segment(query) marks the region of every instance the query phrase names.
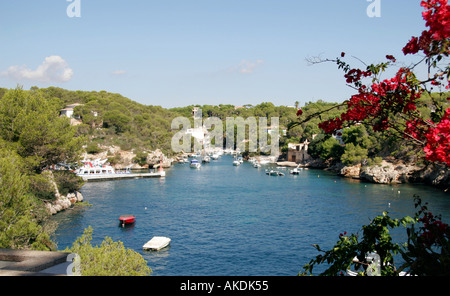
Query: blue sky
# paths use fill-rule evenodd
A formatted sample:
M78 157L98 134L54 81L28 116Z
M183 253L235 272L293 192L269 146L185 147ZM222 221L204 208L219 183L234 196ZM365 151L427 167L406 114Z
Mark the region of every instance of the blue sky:
M81 17L68 17L66 10L71 3L66 0L1 0L0 5L0 87L15 88L18 83L28 90L32 86L44 87L55 86L71 90L102 91L118 93L145 105L159 105L167 108L195 104L229 104L238 105L271 102L277 105L293 105L296 100L303 106L305 102L319 100L338 102L348 98L355 92L346 85L341 71L332 62L310 66L305 58L319 55L325 58L336 58L343 50L354 67L364 67L358 60L349 56L355 56L367 63L384 62L386 54L392 54L402 63L411 64L410 58L403 56L401 50L412 36L418 36L425 28L419 0L381 0L381 17L369 17L365 11L372 2L365 0L269 0L145 0L79 0Z

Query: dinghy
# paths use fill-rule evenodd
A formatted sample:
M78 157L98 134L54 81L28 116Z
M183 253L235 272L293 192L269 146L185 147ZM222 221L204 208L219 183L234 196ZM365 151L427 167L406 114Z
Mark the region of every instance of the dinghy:
M153 250L157 251L162 249L169 245L169 244L171 240L170 238L164 237L155 236L149 241L145 244L143 245L143 249L146 250Z
M135 221L136 220L134 215L121 215L119 218L120 224L123 226L134 223Z

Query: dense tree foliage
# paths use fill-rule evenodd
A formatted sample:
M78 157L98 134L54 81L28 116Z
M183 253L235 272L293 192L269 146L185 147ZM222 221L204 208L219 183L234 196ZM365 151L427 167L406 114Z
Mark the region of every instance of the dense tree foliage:
M113 145L119 146L122 150L135 150L149 151L160 149L167 154L171 154L170 145L170 141L173 135L171 128L171 120L180 114L163 108L159 106L149 106L138 103L127 98L119 94L111 93L104 91L71 91L54 87L44 88L38 90L47 98L56 98L59 103L59 109L63 109L68 105L75 104L79 104L74 110L74 116L81 119L81 124L77 126L77 135L82 135L87 137L88 148L91 153L98 152L95 147L99 144L108 146Z
M92 246L91 242L93 230L91 226L84 230L84 234L75 241L70 249L69 247L64 251L76 253L80 258L80 272L82 276L144 276L149 275L152 271L147 265L147 263L140 254L131 249L125 248L122 242L114 242L111 238L106 237L100 246Z
M49 235L41 225L38 213L40 207L32 193L30 192L28 176L23 173L23 160L14 152L1 147L0 150L0 248L48 250L52 249L54 245L49 238Z
M84 138L75 137L75 128L71 126L68 119L59 117L60 102L59 98L48 98L35 88L29 91L24 91L21 87L10 90L3 89L0 93L0 194L0 246L5 248L24 249L53 249L54 245L49 238L49 233L43 222L48 218L42 201L52 201L55 197L55 189L52 176L43 171L49 166L61 162L73 162L78 160Z
M20 88L16 88L5 93L0 101L0 136L5 142L23 158L29 168L37 172L39 172L47 166L55 164L59 162L73 162L77 160L81 147L82 139L78 137L74 137L75 131L67 118L59 117L58 100L47 99L38 91L25 91Z

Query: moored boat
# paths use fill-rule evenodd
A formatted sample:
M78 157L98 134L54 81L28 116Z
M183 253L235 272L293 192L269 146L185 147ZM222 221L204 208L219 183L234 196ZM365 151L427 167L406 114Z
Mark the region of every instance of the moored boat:
M132 224L136 221L136 219L134 215L121 215L119 218L120 224L123 226L127 225Z
M192 161L191 159L190 167L193 168L197 168L197 169L201 167L201 165L197 159L193 159Z
M266 170L266 174L272 176L284 176L285 174L281 172L274 170Z
M83 166L78 168L75 172L76 174L80 176L99 175L112 175L117 174L114 169L110 164L106 164L106 158L105 160L97 159L98 160L91 161L87 160L83 160ZM131 172L127 169L125 173L129 173Z

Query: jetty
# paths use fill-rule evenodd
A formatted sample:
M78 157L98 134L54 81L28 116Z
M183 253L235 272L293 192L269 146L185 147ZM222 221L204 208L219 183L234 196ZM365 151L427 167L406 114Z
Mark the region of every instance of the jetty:
M112 180L129 179L148 178L152 178L165 177L165 171L156 171L158 172L140 173L123 173L101 174L90 174L78 175L85 181L107 181Z

